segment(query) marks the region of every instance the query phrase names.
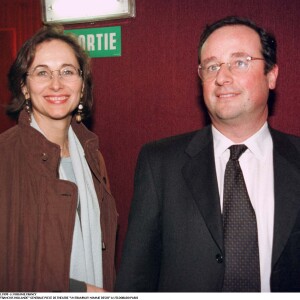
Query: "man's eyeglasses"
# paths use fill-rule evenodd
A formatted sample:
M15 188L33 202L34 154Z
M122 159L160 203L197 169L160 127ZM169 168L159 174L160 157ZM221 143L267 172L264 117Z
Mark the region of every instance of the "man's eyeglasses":
M218 73L222 66L223 65L227 65L228 70L233 74L236 75L247 72L251 63L251 61L260 60L264 60L264 58L260 58L252 57L246 54L244 55L233 56L229 62L227 63L220 63L213 60L205 63L198 66L198 74L200 78L204 81L207 81L212 80L216 78Z
M46 66L38 66L31 71L32 72L27 72L27 74L30 78L36 82L42 83L51 81L54 75L53 74L54 72L58 72L58 74L59 78L66 82L72 82L77 80L82 77L82 70L78 69L73 66L69 65L70 66L65 66L60 69L56 70L51 70Z

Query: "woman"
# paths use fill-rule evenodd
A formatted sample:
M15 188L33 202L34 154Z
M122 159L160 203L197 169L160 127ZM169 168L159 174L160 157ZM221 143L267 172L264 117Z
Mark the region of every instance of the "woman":
M111 194L103 158L98 149L98 138L81 123L83 118L89 115L92 104L92 86L89 59L73 37L65 35L61 29L49 26L42 29L24 44L11 68L8 76L10 89L13 97L8 109L9 114L18 116L18 124L0 135L0 279L0 291L27 291L50 292L57 291L68 292L113 290L114 281L114 259L117 216L114 199Z

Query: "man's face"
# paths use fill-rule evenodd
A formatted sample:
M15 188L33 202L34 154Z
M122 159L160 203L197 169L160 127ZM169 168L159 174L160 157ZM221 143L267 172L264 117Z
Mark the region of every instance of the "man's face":
M276 65L268 74L264 74L264 60L255 60L250 62L249 69L244 73L232 74L226 64L222 64L221 68L213 79L203 81L203 92L204 100L209 112L213 124L219 129L223 126L261 126L266 121L268 114L267 99L268 101L269 89L275 89L278 70ZM220 28L215 31L208 37L201 50L201 65L208 61L220 63L228 63L234 57L243 54L258 58L263 58L261 51L261 45L259 37L257 33L249 27L241 25L234 25Z

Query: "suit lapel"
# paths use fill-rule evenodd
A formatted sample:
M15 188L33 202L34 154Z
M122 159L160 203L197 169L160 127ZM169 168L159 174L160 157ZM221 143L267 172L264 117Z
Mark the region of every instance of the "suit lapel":
M273 244L272 267L276 263L284 248L291 233L300 209L300 178L299 174L300 166L300 160L299 153L292 143L287 139L286 135L270 129L272 135L274 146L274 177L275 199L274 233ZM182 172L187 185L188 186L212 236L222 251L223 247L222 220L221 214L220 203L215 168L212 133L210 127L207 127L197 133L189 145L186 150L190 158L184 166Z
M300 209L300 178L299 174L300 166L300 160L299 153L291 142L284 135L273 130L271 130L274 146L274 177L275 199L274 233L273 244L272 267L274 266L281 254L285 246L293 228Z
M191 192L203 218L213 238L222 251L223 245L222 222L220 206L220 202L215 167L212 135L211 131L211 127L207 127L197 133L187 148L186 151L190 158L184 166L182 170L183 176Z

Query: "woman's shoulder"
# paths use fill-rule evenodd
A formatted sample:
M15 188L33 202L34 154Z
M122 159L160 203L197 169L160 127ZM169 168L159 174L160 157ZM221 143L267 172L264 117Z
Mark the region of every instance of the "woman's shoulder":
M14 126L8 129L2 133L0 135L0 147L2 147L6 145L10 144L16 140L19 136L19 126L17 125Z

